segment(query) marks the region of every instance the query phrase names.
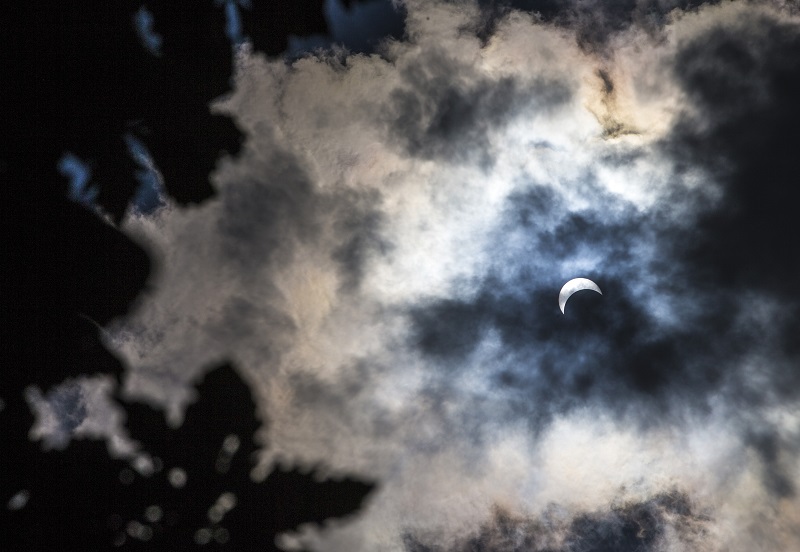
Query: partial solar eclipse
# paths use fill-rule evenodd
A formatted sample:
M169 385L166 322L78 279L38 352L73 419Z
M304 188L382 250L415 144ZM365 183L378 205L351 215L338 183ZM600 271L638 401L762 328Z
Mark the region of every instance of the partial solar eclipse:
M565 314L565 307L568 300L572 295L578 291L587 289L595 291L602 295L602 292L595 282L585 278L574 278L565 283L559 294L559 304L562 314Z

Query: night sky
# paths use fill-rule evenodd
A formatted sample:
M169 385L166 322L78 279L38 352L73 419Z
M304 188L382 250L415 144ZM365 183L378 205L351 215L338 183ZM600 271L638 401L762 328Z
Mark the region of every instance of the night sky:
M781 551L800 549L800 130L800 3L792 1L690 3L677 0L460 1L406 0L217 3L200 8L127 1L115 7L89 2L55 8L13 8L2 87L10 140L0 153L0 173L9 199L2 206L3 241L2 440L3 550L36 550L95 534L75 524L100 518L97 540L110 548L176 549L440 552ZM557 297L565 281L589 277L603 292L577 291L562 314ZM174 468L216 458L181 494ZM208 498L213 504L202 527L183 515ZM155 507L179 519L170 526Z

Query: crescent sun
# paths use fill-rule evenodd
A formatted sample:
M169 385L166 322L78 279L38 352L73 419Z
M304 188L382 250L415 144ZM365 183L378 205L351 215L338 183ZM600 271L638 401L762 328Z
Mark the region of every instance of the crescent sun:
M586 278L574 278L565 283L559 294L559 306L563 315L565 312L565 306L569 298L578 291L588 289L596 292L602 295L602 292L596 283Z

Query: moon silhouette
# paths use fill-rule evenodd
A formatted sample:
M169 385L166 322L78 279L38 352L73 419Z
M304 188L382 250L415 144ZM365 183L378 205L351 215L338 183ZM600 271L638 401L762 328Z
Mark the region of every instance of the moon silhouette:
M569 298L578 291L586 289L592 290L602 295L602 292L595 282L586 278L574 278L565 283L559 294L559 306L563 315L565 312L565 306Z

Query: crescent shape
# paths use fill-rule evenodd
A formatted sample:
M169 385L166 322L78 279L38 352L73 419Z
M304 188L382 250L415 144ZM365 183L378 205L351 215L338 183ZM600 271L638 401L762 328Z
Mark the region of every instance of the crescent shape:
M565 306L568 300L575 292L586 289L592 290L602 295L602 292L595 282L585 278L575 278L565 283L559 294L559 306L563 315L565 312Z

